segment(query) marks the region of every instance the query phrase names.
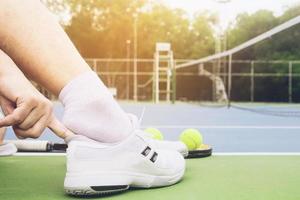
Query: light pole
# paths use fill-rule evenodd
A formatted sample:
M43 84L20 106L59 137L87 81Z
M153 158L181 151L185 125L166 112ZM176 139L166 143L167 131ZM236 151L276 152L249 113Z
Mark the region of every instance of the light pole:
M126 99L129 100L129 84L130 68L130 46L131 42L130 40L126 40L126 48L127 46L126 55L127 59L126 66L126 70L127 74L126 77Z
M226 51L227 47L227 31L225 25L223 28L222 25L221 20L227 18L226 14L227 10L226 7L223 11L225 11L225 14L222 15L222 9L221 10L218 6L219 15L220 19L217 25L217 37L216 41L215 52L216 54L221 52ZM219 58L213 68L213 71L218 77L221 71L222 59L223 58ZM214 1L220 5L222 4L225 5L231 2L231 0L216 0ZM213 84L213 99L216 100L216 86L214 81ZM226 75L224 75L224 83L226 80ZM229 76L228 74L228 78L229 80ZM226 61L226 57L225 60L223 61Z
M133 29L134 33L134 45L133 43L134 47L134 92L133 97L134 101L137 101L138 100L137 91L137 44L138 46L137 41L137 28L138 16L138 12L136 12L133 14L134 22L134 28L133 26L134 30Z
M133 74L133 83L133 97L134 101L137 101L138 99L138 92L137 87L138 89L137 81L138 83L137 76L138 54L138 17L139 13L143 12L144 9L142 8L136 8L133 10L131 8L127 8L126 11L129 12L133 11L132 17L133 16L134 23L133 26Z
M227 47L226 48L227 40L227 33L226 28L228 27L222 27L221 23L219 22L217 26L218 26L217 35L218 40L216 48L216 53L222 52L223 50L225 51ZM231 0L215 0L215 2L219 3L221 6L221 4L226 5L226 4L231 2ZM222 19L227 17L225 16L221 16L219 17ZM219 13L221 13L221 9L217 9L219 10ZM227 10L225 7L225 12L227 12ZM226 15L226 13L224 14Z
M228 65L227 88L227 97L228 99L227 106L230 107L231 101L231 97L232 79L232 75L231 77L232 69L232 54L230 54L228 60ZM220 43L221 52L224 51L226 51L227 47L227 32L228 24L226 25L227 27L222 27L221 24L219 24L220 30L219 37L221 38L219 39ZM224 5L228 3L230 3L231 0L216 0L216 2ZM227 11L227 10L225 7L225 15L221 16L222 19L227 17L225 16ZM223 43L222 41L223 39ZM223 49L222 47L223 45Z

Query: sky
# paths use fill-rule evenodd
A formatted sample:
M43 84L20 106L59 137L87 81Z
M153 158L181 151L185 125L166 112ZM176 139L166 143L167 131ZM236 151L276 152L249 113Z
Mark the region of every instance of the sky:
M244 12L253 13L261 9L265 9L273 11L275 15L279 15L283 13L287 9L292 6L296 4L300 4L300 0L157 0L173 8L180 8L184 10L188 13L189 17L192 17L195 12L201 11L208 10L219 14L220 18L221 29L225 29L227 27L228 23L234 21L235 17L240 13ZM229 1L226 3L219 3L216 1Z

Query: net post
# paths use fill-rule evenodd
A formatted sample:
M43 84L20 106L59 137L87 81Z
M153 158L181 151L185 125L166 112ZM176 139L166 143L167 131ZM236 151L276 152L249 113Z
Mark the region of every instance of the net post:
M227 87L228 86L227 90L228 94L228 98L227 107L230 108L231 104L231 92L232 76L232 54L229 55L228 68L228 83Z
M251 96L250 99L252 103L254 100L254 62L252 59L251 64L251 84L250 88L251 86L250 90L251 94L249 95Z
M292 68L293 66L292 61L290 61L288 62L289 66L289 75L288 77L289 81L288 90L289 88L288 94L289 92L289 103L292 103L293 99L292 98L292 88L293 90L292 86L293 88L292 81L292 77L293 79L292 74L293 68Z

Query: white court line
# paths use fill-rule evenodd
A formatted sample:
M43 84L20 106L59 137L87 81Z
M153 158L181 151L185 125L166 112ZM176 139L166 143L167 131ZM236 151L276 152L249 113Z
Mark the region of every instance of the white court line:
M41 156L66 156L66 153L57 153L41 152L19 152L13 155L16 156L32 156L36 157Z
M300 156L300 152L217 152L212 154L215 156Z
M142 128L152 127L159 128L176 129L181 128L183 129L189 127L195 128L210 129L300 129L300 126L233 126L235 125L229 126L231 125L223 126L210 126L192 125L149 125L145 126L142 126Z
M300 156L300 152L215 152L217 153L213 153L213 156ZM27 152L25 153L21 152L23 153L17 153L13 155L16 156L32 156L36 157L43 156L66 156L66 153L50 153L46 152L36 153L31 153Z

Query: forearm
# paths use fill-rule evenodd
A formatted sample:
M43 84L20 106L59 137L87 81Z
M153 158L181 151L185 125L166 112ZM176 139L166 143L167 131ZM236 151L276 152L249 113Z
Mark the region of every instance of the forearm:
M26 93L28 90L32 91L36 90L30 83L29 81L22 72L15 64L8 55L6 55L0 48L0 96L5 96L11 100L12 101L17 101L18 95L22 95L22 92ZM14 83L18 83L19 84L14 84ZM21 88L23 89L18 89Z
M13 66L15 65L14 63L0 48L0 79L3 78L7 77L5 76L10 76L17 73L18 74L22 74L20 70L17 68Z
M57 95L60 91L69 81L82 72L90 70L88 66L79 54L74 46L56 20L42 4L37 0L28 0L24 1L20 0L5 0L0 2L0 48L6 52L15 62L20 69L29 77L45 87L52 92Z

